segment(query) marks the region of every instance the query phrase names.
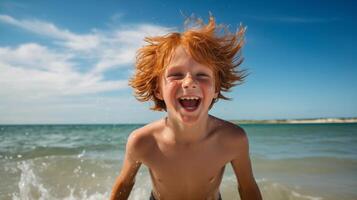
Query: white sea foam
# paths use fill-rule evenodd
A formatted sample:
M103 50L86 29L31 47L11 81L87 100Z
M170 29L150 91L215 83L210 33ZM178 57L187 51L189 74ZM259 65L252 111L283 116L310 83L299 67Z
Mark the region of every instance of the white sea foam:
M86 151L84 149L80 154L79 153L77 157L80 158L81 158L85 155Z
M294 191L291 191L291 193L293 196L305 199L312 200L321 200L324 198L320 197L315 197L307 195L303 195L298 193Z
M18 185L19 192L12 193L12 199L15 200L55 200L59 199L68 200L99 200L106 199L110 196L108 192L102 193L96 192L93 194L88 195L88 190L82 189L78 192L74 192L77 190L68 186L67 189L70 191L68 196L63 198L56 198L53 194L52 196L50 191L34 171L34 165L32 161L23 161L18 163L18 168L21 172L21 176Z
M272 199L301 200L323 200L323 198L322 197L306 195L296 191L292 188L290 187L277 182L272 181L265 178L261 178L263 179L258 179L257 182L264 198L265 199ZM299 189L299 187L295 187L295 189Z
M18 184L19 190L19 194L13 194L13 199L16 200L27 200L38 199L40 200L51 199L51 197L49 193L46 188L42 185L41 181L34 173L32 169L32 162L28 162L24 161L18 164L18 168L22 171L21 172L20 180Z
M89 194L90 189L86 188L80 188L68 185L64 190L66 190L68 194L67 196L58 197L59 194L55 194L50 188L51 185L46 185L38 173L38 169L45 169L47 165L43 165L35 166L34 161L30 160L18 162L17 167L20 173L20 179L18 183L18 192L12 193L12 199L15 200L55 200L59 199L70 200L95 200L108 199L110 191L110 187L108 184L108 191L101 193L97 192ZM322 197L308 195L303 193L298 187L292 188L286 185L272 181L266 178L256 180L263 195L264 199L269 200L323 200ZM151 185L150 179L147 171L141 169L137 176L137 181L130 196L130 200L139 200L146 198L150 195ZM234 176L229 175L224 177L221 188L222 197L228 199L237 197L236 185L236 180ZM95 179L96 174L92 172L91 177ZM95 184L100 185L97 181Z

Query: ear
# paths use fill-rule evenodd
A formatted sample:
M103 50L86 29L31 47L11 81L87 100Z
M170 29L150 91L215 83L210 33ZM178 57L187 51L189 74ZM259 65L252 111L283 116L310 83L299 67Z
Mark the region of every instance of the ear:
M154 93L155 97L161 100L163 100L163 96L160 90L160 88L157 88Z
M218 97L219 92L215 92L214 95L214 99L217 99Z

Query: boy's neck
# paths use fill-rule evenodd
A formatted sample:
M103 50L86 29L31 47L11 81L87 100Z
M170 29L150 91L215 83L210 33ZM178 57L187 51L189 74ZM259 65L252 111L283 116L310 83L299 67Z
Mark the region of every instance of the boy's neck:
M172 139L175 143L176 144L191 144L196 143L204 139L209 133L209 123L210 117L211 116L207 115L206 116L199 118L197 122L193 124L189 124L183 123L177 120L167 117L165 119L166 128L168 128L168 132L170 139Z

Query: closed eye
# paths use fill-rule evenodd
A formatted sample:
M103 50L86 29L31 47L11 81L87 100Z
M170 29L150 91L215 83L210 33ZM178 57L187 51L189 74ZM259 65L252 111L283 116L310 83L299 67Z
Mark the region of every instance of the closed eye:
M173 75L173 77L184 76L180 73L177 73L173 74L169 74L168 77L172 77Z
M209 75L202 73L197 74L198 77L209 77Z
M174 80L177 79L181 79L183 76L183 74L179 73L172 73L174 74L169 74L167 77Z

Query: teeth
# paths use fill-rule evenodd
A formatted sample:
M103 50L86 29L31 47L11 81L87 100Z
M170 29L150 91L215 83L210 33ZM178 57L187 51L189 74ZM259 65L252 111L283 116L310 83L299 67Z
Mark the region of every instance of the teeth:
M181 97L180 100L199 100L199 98L197 97Z

